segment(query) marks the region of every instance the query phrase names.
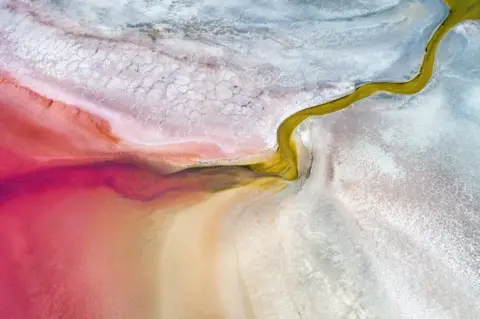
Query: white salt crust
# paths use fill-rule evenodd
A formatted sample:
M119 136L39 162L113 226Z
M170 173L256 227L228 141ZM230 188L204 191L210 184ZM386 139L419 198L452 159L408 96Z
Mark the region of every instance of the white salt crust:
M62 101L76 104L111 121L115 133L129 141L142 145L155 146L192 141L211 141L228 153L227 158L236 158L246 149L257 152L273 149L276 141L276 129L284 118L299 110L350 92L357 82L376 80L402 80L412 75L418 66L429 35L446 13L441 1L405 2L387 0L321 3L281 1L272 3L227 1L220 6L215 0L193 2L183 1L114 2L78 1L6 1L0 12L0 67L10 72L28 86L50 97L59 97Z

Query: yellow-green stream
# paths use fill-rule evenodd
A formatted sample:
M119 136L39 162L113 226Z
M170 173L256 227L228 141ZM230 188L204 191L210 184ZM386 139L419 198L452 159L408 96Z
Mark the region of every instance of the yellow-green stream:
M447 17L434 33L426 47L425 53L421 67L418 74L412 79L406 82L393 83L387 82L373 82L359 86L350 94L327 103L316 105L300 111L290 116L282 122L277 131L277 138L278 148L273 157L263 162L253 164L248 167L256 172L270 174L278 176L288 180L295 180L298 176L298 157L295 143L292 138L294 131L303 121L312 116L319 116L338 111L343 109L360 100L370 96L375 93L380 91L395 94L414 94L420 92L425 87L432 76L436 51L442 39L454 26L466 20L471 20L480 19L480 0L443 0L449 6L450 11Z

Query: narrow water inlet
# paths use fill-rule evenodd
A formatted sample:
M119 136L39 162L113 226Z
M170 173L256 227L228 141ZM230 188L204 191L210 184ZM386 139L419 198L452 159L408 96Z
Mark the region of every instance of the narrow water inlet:
M449 14L432 36L425 50L423 61L418 74L411 80L401 83L376 82L363 84L355 88L353 92L345 96L327 103L321 104L304 109L290 116L279 126L277 134L277 140L278 148L275 155L267 161L249 166L255 171L272 173L280 176L288 180L295 180L298 176L298 158L296 147L292 139L295 130L300 123L312 116L320 116L341 110L350 106L357 101L364 99L378 92L386 92L394 94L416 94L426 87L432 75L435 59L437 49L441 41L448 32L458 24L466 20L471 20L480 19L480 3L474 0L466 1L461 1L447 0L450 10Z

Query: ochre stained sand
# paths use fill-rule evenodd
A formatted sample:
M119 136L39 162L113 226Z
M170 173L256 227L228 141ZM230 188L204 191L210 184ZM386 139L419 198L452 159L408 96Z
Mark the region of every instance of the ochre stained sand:
M214 194L209 187L213 182L198 176L196 185L181 181L167 192L163 183L169 183L158 176L150 184L149 196L145 196L145 185L134 177L154 178L147 173L118 170L109 174L114 184L124 184L119 188L102 185L91 170L63 178L81 179L86 182L55 180L55 176L40 189L36 187L30 188L31 179L15 185L17 191L3 197L0 205L0 314L2 318L142 318L224 318L220 295L229 295L229 289L218 281L217 261L220 257L217 248L222 221L232 208L254 199L257 192L265 192L263 184L259 183ZM152 193L156 196L145 201ZM24 187L26 191L17 190Z
M0 135L0 275L0 318L72 319L117 318L224 318L228 310L224 303L238 303L241 310L245 301L227 297L238 295L238 274L220 269L226 262L218 248L229 225L225 223L226 216L263 194L281 189L285 184L278 179L261 177L245 168L236 167L189 169L173 173L167 164L173 160L194 161L196 151L209 151L208 147L182 153L165 151L154 153L135 149L111 134L108 125L90 114L38 95L5 77L0 87ZM223 284L227 277L230 285Z

